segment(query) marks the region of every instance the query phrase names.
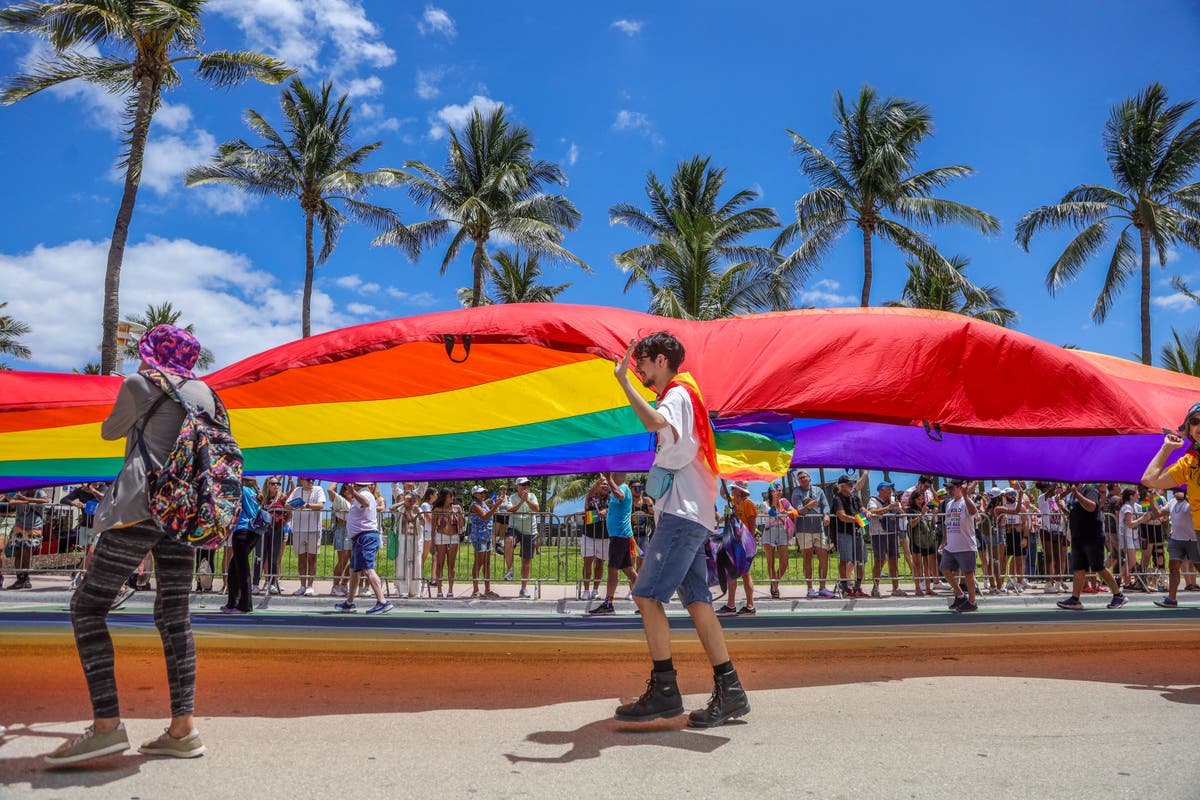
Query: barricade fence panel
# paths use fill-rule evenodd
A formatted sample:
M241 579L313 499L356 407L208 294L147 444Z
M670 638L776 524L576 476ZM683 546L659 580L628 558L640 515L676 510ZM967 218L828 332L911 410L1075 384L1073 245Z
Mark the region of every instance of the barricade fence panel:
M591 520L583 513L560 515L549 513L497 514L490 526L472 527L469 516L433 513L413 521L398 510L379 513L380 548L375 568L391 595L470 597L474 592L485 593L492 583L526 587L530 596L536 596L542 584L574 585L576 597L605 588L611 541L602 522ZM861 559L849 573L849 581L872 587L878 581L883 595L894 582L918 588L942 584L938 556L946 538L944 514L898 514L854 533L863 542L853 555L838 553L838 537L828 527L802 532L793 520L763 514L754 521L757 551L748 573L757 597L767 597L774 586L836 587L841 562ZM976 516L977 578L980 593L1009 593L1053 583L1061 592L1070 590L1070 515L996 509ZM295 544L305 533L285 524L265 530L251 555L253 584L265 592L276 581L282 593L298 593L296 580L346 583L351 543L343 522L328 509L310 517L319 527L314 561L302 571ZM1102 513L1106 566L1121 584L1132 590L1153 591L1166 588L1166 541L1170 535L1169 519L1130 528L1110 512ZM46 504L39 538L27 535L22 546L9 533L0 570L50 574L74 574L79 568L88 531L80 528L83 512L71 506ZM221 589L232 547L196 552L196 589ZM634 514L635 569L654 535L653 517ZM621 574L617 597L628 595L628 580ZM17 547L30 545L28 560L21 562ZM714 520L713 540L719 540L721 526ZM1195 583L1196 575L1185 571L1185 583ZM143 570L153 574L152 557Z

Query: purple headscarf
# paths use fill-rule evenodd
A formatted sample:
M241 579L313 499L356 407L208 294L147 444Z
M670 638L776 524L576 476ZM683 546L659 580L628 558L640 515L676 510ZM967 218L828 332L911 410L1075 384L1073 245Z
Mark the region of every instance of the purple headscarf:
M192 370L200 355L201 346L197 339L188 331L168 324L159 324L143 334L138 343L138 351L141 358L150 366L171 374L187 378L196 378Z

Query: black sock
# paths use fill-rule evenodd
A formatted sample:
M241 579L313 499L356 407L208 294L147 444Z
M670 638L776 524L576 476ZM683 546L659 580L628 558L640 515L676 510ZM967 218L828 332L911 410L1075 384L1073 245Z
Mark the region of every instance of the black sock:
M667 672L674 671L673 660L669 657L666 659L653 661L653 672Z
M731 659L713 667L714 676L719 676L732 673L735 671L734 670Z

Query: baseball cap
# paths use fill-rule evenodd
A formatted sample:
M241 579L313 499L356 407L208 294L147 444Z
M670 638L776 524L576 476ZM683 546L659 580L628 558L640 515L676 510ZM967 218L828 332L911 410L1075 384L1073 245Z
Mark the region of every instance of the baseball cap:
M876 491L878 491L885 487L894 488L894 483L889 481L880 481L876 487Z
M520 485L528 485L530 482L529 478L525 477L520 477L516 479L515 484L519 486Z
M954 478L949 481L949 486L954 487L961 487L965 486L965 480L958 478Z
M842 474L837 480L837 484L843 484L847 483L852 484L854 483L854 479L850 476L846 474Z
M987 490L987 495L990 497L999 497L1001 494L1001 490L997 487L993 487Z
M476 485L472 488L471 493L473 494L486 493L486 488L480 485Z

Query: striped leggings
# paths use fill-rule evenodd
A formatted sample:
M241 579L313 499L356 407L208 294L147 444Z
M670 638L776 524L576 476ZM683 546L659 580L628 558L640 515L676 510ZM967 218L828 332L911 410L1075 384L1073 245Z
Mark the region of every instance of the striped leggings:
M193 713L195 677L195 652L189 613L189 593L193 572L193 549L169 538L160 530L143 522L130 527L106 531L99 539L91 566L71 600L71 617L78 651L86 679L95 718L120 717L115 675L113 645L106 621L112 603L125 583L148 553L154 553L157 577L157 591L154 609L154 619L163 643L170 692L172 717Z

